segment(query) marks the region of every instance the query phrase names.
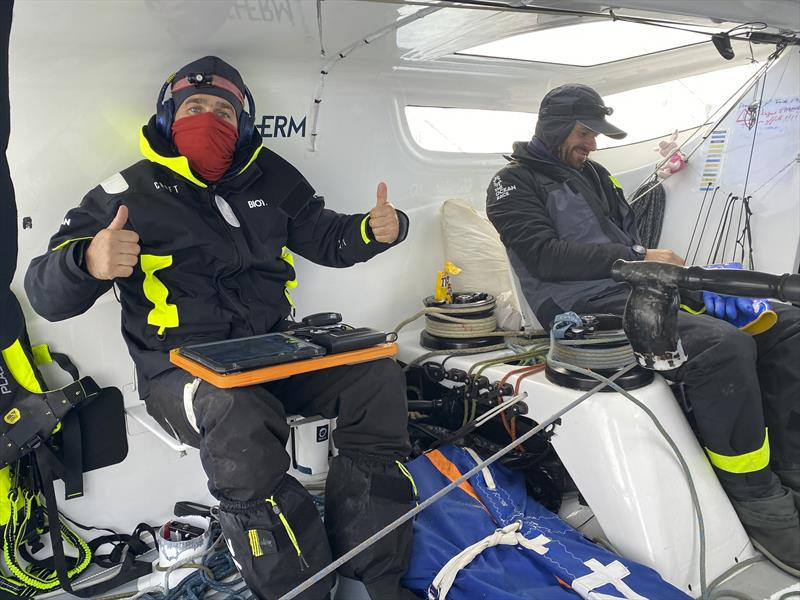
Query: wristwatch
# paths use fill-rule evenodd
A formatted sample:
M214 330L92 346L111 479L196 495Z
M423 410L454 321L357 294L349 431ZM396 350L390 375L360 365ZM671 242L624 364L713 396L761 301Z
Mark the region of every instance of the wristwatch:
M644 260L646 256L647 250L642 244L636 244L631 247L631 249L635 256L637 260Z

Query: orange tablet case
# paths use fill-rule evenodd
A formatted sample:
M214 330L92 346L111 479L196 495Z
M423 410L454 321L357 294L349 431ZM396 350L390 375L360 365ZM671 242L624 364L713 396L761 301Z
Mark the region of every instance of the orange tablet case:
M182 355L179 348L171 349L170 354L170 362L191 374L219 388L227 388L242 387L285 378L295 375L342 365L361 363L393 356L397 353L397 344L393 342L361 349L259 368L231 374L220 374Z

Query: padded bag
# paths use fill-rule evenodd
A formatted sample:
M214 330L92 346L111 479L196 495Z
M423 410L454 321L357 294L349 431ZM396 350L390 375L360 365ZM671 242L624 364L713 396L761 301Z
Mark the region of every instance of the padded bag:
M519 600L537 598L552 600L598 600L602 598L641 600L689 600L689 596L664 581L654 570L618 556L587 540L579 533L526 494L523 474L493 463L419 514L414 521L412 550L409 567L402 584L422 597L431 600L474 600L480 598L496 600ZM449 445L429 452L406 464L414 479L422 502L477 465L480 459L473 450Z
M99 394L101 390L90 377L81 378L60 389L48 391L36 366L35 354L50 356L47 346L31 347L26 329L23 324L21 333L13 343L0 351L0 468L8 465L42 444L60 425L61 421L69 411L82 402Z

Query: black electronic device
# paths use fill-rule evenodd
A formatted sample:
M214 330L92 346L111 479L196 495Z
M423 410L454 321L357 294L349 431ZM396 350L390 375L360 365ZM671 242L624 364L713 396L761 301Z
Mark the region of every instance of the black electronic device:
M331 312L320 312L304 317L301 321L301 325L305 327L320 327L334 325L341 323L342 317L341 313Z
M323 347L330 354L345 352L375 346L386 342L386 333L365 327L355 328L344 326L323 328L318 329L310 328L301 335L315 344Z
M283 333L271 333L262 335L187 346L180 349L182 355L203 365L218 373L228 373L311 358L324 355L326 350L318 344Z

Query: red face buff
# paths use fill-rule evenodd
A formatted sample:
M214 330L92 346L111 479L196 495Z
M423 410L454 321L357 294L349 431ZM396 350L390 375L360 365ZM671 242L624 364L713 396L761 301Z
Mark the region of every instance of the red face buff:
M191 169L210 182L218 181L227 171L231 165L238 135L238 131L236 127L210 112L206 112L195 115L184 117L175 121L172 126L173 140L180 154L187 158Z

